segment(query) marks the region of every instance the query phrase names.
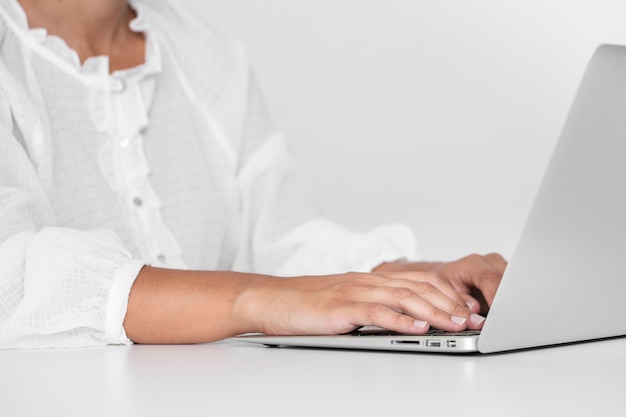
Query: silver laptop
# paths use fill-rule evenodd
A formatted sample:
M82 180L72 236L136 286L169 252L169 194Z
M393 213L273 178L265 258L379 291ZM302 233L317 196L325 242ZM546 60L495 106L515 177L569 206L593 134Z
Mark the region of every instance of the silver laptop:
M291 346L435 352L473 352L490 353L614 337L626 335L626 46L603 45L597 49L588 66L529 215L516 250L509 263L482 331L457 333L435 332L422 336L395 334L366 328L346 335L320 336L283 336L245 335L234 339L274 346Z

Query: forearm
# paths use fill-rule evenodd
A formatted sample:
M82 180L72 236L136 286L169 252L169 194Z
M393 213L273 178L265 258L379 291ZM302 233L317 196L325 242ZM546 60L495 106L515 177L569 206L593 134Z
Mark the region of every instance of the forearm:
M278 279L268 276L230 272L182 271L149 267L144 267L138 276L131 290L124 327L128 337L136 343L200 343L218 340L238 334L260 330L254 320L242 307L243 300L257 287Z
M346 333L361 325L373 325L404 333L424 333L430 324L438 328L453 331L480 327L482 320L476 321L477 316L472 315L462 297L448 284L432 273L406 272L383 272L374 274L352 273L338 275L293 277L288 279L262 275L227 272L180 271L143 267L131 290L124 326L128 338L139 343L199 343L213 341L248 332L290 335Z

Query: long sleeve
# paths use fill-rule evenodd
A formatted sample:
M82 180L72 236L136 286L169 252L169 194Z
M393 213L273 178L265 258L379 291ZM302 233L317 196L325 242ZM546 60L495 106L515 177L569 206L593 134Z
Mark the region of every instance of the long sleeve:
M114 233L104 230L77 230L56 226L55 214L50 204L40 174L19 139L15 137L8 107L3 103L0 125L0 348L71 347L130 343L121 326L130 288L142 264L133 260Z

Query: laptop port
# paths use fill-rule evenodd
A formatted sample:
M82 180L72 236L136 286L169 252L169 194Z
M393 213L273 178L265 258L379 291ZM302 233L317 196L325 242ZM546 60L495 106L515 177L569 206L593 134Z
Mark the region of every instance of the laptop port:
M441 340L429 339L427 340L426 341L426 346L429 347L437 348L441 347Z

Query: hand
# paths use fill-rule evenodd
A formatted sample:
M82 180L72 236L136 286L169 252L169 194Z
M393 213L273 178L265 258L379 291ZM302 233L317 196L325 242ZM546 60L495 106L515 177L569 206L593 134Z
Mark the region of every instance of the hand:
M473 313L486 314L491 306L500 282L507 264L503 257L498 254L479 255L473 254L452 262L406 262L400 261L381 265L375 270L386 271L412 270L421 271L433 271L452 286L465 300Z
M483 318L471 312L464 298L453 288L451 284L432 272L387 272L383 273L353 273L325 276L310 276L282 279L270 278L250 287L249 291L241 295L235 304L238 308L235 316L254 320L253 328L266 334L278 335L327 334L347 333L362 325L372 325L404 333L423 334L431 326L450 331L461 331L468 328L475 329L482 327Z
M442 263L437 267L433 271L449 282L459 293L463 295L467 302L473 312L478 312L487 313L493 302L497 290L507 265L503 257L498 254L489 254L484 256L476 255L471 255L449 263Z

